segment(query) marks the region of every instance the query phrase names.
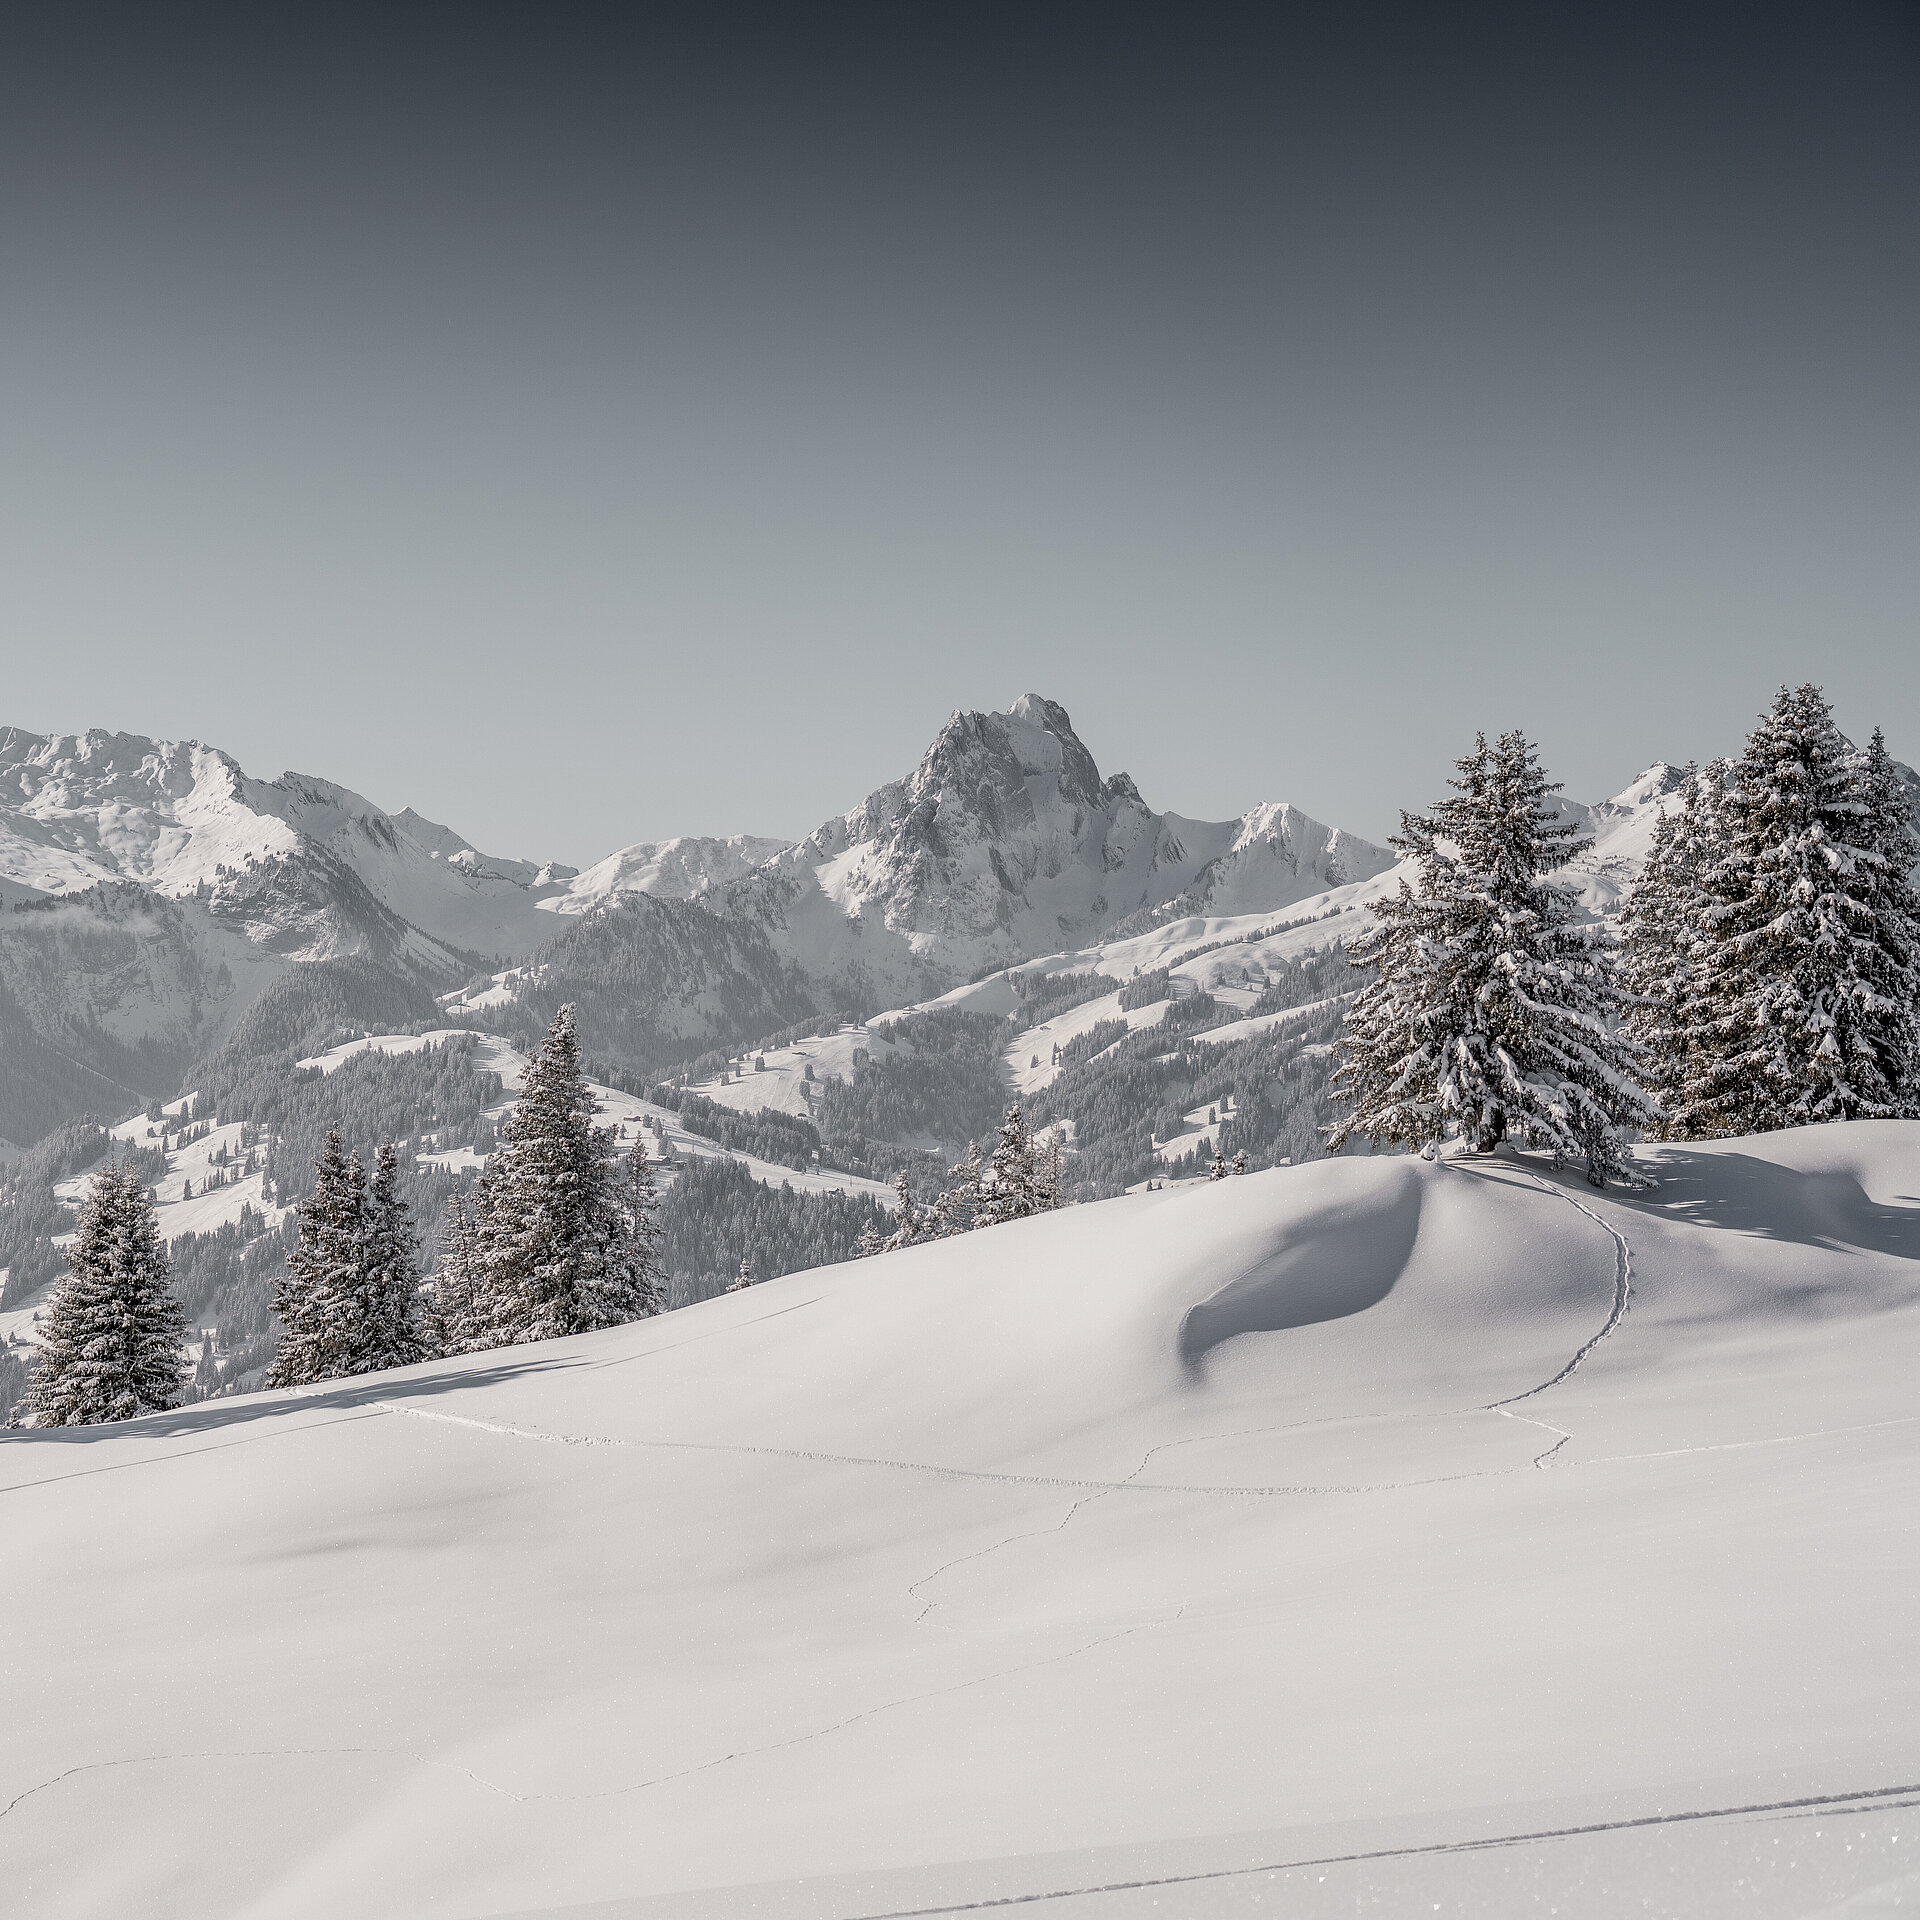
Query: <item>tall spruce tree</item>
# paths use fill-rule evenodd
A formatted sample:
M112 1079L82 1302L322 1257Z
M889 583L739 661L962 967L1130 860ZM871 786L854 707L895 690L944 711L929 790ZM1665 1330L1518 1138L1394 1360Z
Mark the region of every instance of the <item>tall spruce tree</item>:
M1660 1111L1648 1129L1657 1138L1682 1140L1713 1131L1690 1101L1686 1087L1705 1057L1709 1045L1704 984L1714 902L1706 880L1721 852L1725 830L1721 807L1731 779L1731 761L1719 760L1702 769L1690 764L1683 772L1676 804L1664 812L1656 826L1646 862L1621 914L1623 944L1621 974L1631 1002L1625 1025L1641 1050L1641 1079Z
M614 1159L616 1128L593 1125L596 1103L585 1077L572 1005L563 1007L526 1071L521 1093L479 1187L476 1233L478 1314L488 1344L505 1347L631 1322L658 1310L660 1299L650 1237L651 1177L631 1157L624 1171Z
M150 1200L131 1168L110 1163L93 1177L81 1209L77 1231L66 1253L67 1268L40 1319L41 1354L27 1394L32 1423L39 1427L83 1425L136 1418L178 1407L181 1398L186 1330Z
M1490 746L1482 735L1458 766L1453 795L1425 816L1406 814L1393 844L1413 859L1419 882L1376 904L1374 925L1352 946L1353 963L1375 974L1349 1008L1332 1086L1348 1112L1327 1132L1336 1152L1355 1135L1417 1148L1458 1133L1473 1150L1488 1151L1510 1136L1551 1152L1557 1162L1577 1156L1594 1186L1626 1173L1620 1129L1650 1121L1654 1109L1633 1078L1635 1048L1615 1027L1623 1002L1610 938L1602 927L1580 925L1575 890L1548 877L1591 844L1547 802L1559 786L1547 780L1531 743L1514 731Z
M602 1311L614 1315L600 1324L620 1324L659 1313L665 1308L665 1275L660 1250L662 1231L659 1219L660 1195L643 1136L639 1129L625 1161L620 1203L624 1233L622 1257L610 1266L611 1284L602 1294Z
M398 1152L390 1139L381 1144L368 1188L358 1294L359 1319L347 1372L356 1374L412 1365L430 1356L423 1329L418 1246L406 1202L398 1194Z
M1874 953L1867 969L1871 998L1862 1006L1861 1025L1874 1056L1886 1063L1891 1102L1898 1117L1920 1118L1920 892L1914 885L1915 862L1920 861L1913 796L1887 751L1882 731L1876 726L1859 766L1864 798L1867 850L1878 859L1869 863L1867 896L1872 915Z
M330 1130L316 1164L314 1191L295 1206L299 1237L274 1288L273 1305L282 1327L281 1343L265 1379L269 1387L288 1387L333 1379L352 1371L366 1314L363 1303L367 1202L365 1173L357 1153L347 1156L337 1127Z
M1912 831L1883 742L1862 756L1841 736L1820 688L1782 688L1732 769L1721 847L1707 874L1709 940L1701 968L1700 1049L1685 1075L1682 1112L1697 1134L1736 1135L1832 1120L1900 1116L1912 1111L1920 1074L1915 1058L1916 921L1911 883L1902 865Z
M434 1353L448 1357L480 1349L489 1344L478 1318L479 1256L477 1226L477 1195L457 1192L449 1200L442 1221L439 1251L425 1305L424 1337Z

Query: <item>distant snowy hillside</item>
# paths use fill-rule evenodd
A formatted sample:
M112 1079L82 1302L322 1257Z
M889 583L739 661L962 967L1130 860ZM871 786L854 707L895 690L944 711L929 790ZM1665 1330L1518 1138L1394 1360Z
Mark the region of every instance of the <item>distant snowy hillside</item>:
M41 896L0 912L0 1133L27 1142L80 1111L112 1118L132 1105L174 1095L189 1064L218 1041L287 961L216 919L201 899L168 900L136 885L98 885L72 902Z
M1031 1911L1100 1919L1397 1914L1779 1920L1906 1913L1920 1884L1920 1671L1910 1600L1919 1585L1920 1123L1853 1123L1644 1154L1651 1190L1597 1195L1526 1157L1350 1160L1108 1202L768 1284L633 1327L104 1428L0 1437L12 1661L0 1762L0 1847L12 1909L37 1920L602 1915L698 1920Z
M614 1127L623 1145L644 1137L651 1158L672 1164L682 1159L737 1159L755 1181L765 1185L791 1185L796 1192L810 1194L843 1193L890 1203L891 1189L879 1183L832 1169L798 1169L775 1165L745 1153L727 1153L713 1141L683 1126L676 1112L614 1088L589 1081L598 1125ZM518 1102L528 1055L492 1037L465 1029L445 1029L412 1036L376 1035L349 1042L299 1063L302 1068L330 1073L355 1056L370 1051L393 1055L423 1050L469 1034L478 1042L478 1064L499 1076L506 1093L486 1117L497 1126L504 1121ZM468 1149L422 1155L423 1161L456 1172L478 1170L485 1158Z
M576 914L590 912L627 893L641 893L661 898L688 899L703 897L721 885L736 880L787 849L790 841L743 835L723 839L692 837L639 843L623 849L574 877L560 890L543 895L538 904L549 912Z

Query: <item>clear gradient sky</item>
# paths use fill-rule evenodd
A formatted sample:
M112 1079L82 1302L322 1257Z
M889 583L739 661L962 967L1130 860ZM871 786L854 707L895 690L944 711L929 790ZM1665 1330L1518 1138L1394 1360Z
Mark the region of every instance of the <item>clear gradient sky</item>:
M1439 786L1475 729L1526 728L1573 793L1598 798L1651 761L1732 749L1780 679L1823 681L1845 725L1920 760L1920 10L1908 3L1218 6L575 7L21 9L0 71L0 724L203 737L265 776L296 767L449 821L487 851L584 863L625 842L677 832L800 833L908 767L949 710L1043 692L1064 702L1104 769L1132 771L1152 805L1215 818L1276 798L1377 839Z

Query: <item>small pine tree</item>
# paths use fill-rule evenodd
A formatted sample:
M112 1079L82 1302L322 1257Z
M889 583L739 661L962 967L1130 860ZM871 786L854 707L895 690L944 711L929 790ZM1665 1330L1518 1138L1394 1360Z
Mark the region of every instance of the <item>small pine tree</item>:
M665 1306L665 1279L660 1256L659 1192L642 1134L637 1136L623 1164L616 1229L593 1311L598 1326L624 1324L659 1313Z
M855 1259L869 1258L884 1252L887 1244L881 1237L870 1219L865 1225L855 1245L854 1254Z
M1225 1179L1229 1173L1228 1164L1217 1143L1214 1145L1208 1178L1211 1182Z
M747 1290L755 1284L755 1278L748 1259L743 1255L738 1272L726 1290L730 1293Z
M131 1170L109 1163L92 1179L66 1259L67 1269L40 1318L41 1355L27 1394L33 1425L50 1428L130 1419L175 1408L181 1402L185 1327L151 1204Z
M1232 1163L1231 1171L1236 1177L1248 1174L1251 1170L1248 1156L1245 1150L1241 1149L1236 1154Z
M987 1168L977 1142L970 1142L966 1159L948 1169L948 1177L958 1183L941 1193L932 1210L934 1237L951 1237L985 1223Z
M1008 1109L987 1172L982 1203L976 1216L976 1224L985 1226L1006 1223L1043 1210L1042 1173L1033 1138L1021 1104L1016 1102Z
M915 1206L907 1171L903 1168L897 1171L895 1178L896 1203L893 1232L883 1243L884 1250L893 1251L911 1247L927 1235L927 1226Z
M615 1129L594 1127L595 1099L586 1081L572 1005L563 1006L524 1075L522 1091L481 1182L475 1231L477 1288L474 1313L490 1346L522 1344L623 1324L659 1310L659 1292L651 1242L651 1182L642 1150L628 1156L624 1174L613 1159Z
M1414 859L1419 883L1375 905L1375 924L1354 943L1350 958L1376 976L1349 1006L1332 1089L1349 1111L1327 1132L1336 1153L1355 1135L1421 1148L1457 1132L1475 1150L1488 1151L1513 1134L1562 1158L1579 1155L1594 1186L1625 1173L1620 1129L1649 1122L1654 1110L1633 1076L1638 1050L1614 1025L1624 1001L1607 932L1578 924L1575 890L1548 877L1590 844L1547 801L1559 788L1545 778L1531 743L1516 731L1461 758L1453 795L1427 816L1402 814L1402 833L1391 842Z
M1038 1187L1041 1210L1055 1210L1066 1204L1065 1183L1065 1153L1063 1131L1057 1127L1049 1132L1046 1146L1038 1161Z
M366 1316L363 1298L367 1205L365 1173L357 1154L346 1156L337 1126L330 1130L315 1168L315 1190L296 1207L298 1239L274 1288L273 1306L282 1326L281 1343L265 1377L268 1387L298 1386L336 1378L352 1370Z

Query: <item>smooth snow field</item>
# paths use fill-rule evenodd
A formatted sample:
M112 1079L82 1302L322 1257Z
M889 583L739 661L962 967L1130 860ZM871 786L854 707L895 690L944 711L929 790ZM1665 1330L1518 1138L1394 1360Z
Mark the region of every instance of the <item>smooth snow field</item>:
M0 1686L0 1909L22 1916L615 1916L1210 1915L1876 1916L1920 1909L1920 1123L1856 1123L1642 1156L1657 1186L1601 1195L1526 1158L1343 1160L1122 1199L761 1286L627 1329L129 1424L0 1440L5 1633Z

